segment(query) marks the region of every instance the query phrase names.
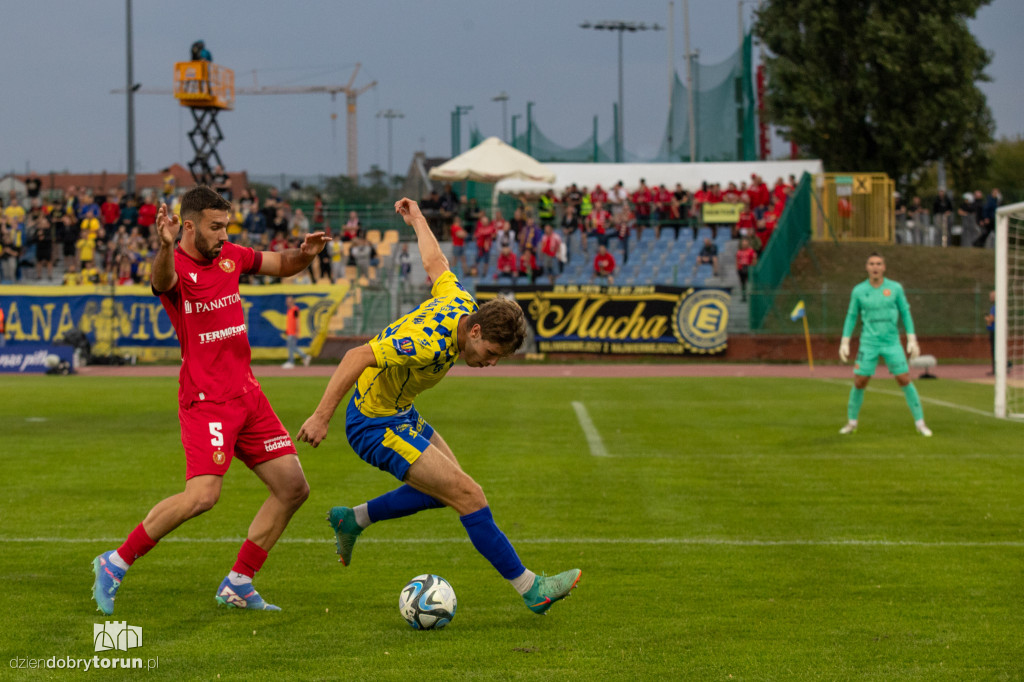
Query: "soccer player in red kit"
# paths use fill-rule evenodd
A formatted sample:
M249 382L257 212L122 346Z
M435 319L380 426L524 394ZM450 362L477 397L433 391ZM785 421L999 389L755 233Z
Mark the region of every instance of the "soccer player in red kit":
M236 455L265 483L271 493L253 519L233 569L216 590L216 601L229 607L263 610L281 610L263 600L252 586L252 580L293 515L308 496L308 488L292 440L267 401L250 367L251 354L239 291L239 278L243 273L287 277L306 269L330 239L322 231L307 235L301 247L280 252L259 252L230 243L227 234L232 205L206 186L190 189L182 198L180 216L170 217L166 204L160 206L155 225L161 243L152 268L151 283L177 331L183 360L179 380L179 416L186 459L186 481L184 491L158 503L118 549L105 552L94 559L94 597L101 612L112 615L114 598L128 568L180 524L212 508L220 496L223 476ZM182 229L182 239L177 249L174 243Z

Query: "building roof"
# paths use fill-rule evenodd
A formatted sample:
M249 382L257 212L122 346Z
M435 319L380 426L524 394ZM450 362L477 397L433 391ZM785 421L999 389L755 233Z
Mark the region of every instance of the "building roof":
M53 191L64 193L69 187L84 188L99 194L123 188L127 177L127 173L109 173L104 171L99 173L56 173L38 174L42 182L42 192L47 193ZM136 191L159 190L163 187L163 178L167 173L161 171L152 173L136 173ZM195 184L190 171L176 162L169 167L169 171L175 177L177 188L189 188ZM227 172L231 181L233 192L236 196L248 186L247 171ZM20 174L13 176L23 183L28 175Z

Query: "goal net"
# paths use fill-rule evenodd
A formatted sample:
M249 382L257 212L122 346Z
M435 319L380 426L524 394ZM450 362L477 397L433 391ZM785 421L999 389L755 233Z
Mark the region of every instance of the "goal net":
M998 208L996 219L996 264L995 337L994 341L995 361L995 413L997 417L1024 419L1024 202Z

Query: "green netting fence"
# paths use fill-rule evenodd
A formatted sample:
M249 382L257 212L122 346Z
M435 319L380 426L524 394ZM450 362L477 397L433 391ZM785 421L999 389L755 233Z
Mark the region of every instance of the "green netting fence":
M812 180L810 174L804 173L796 189L788 201L775 230L750 275L750 299L749 318L751 331L760 330L766 317L776 304L775 295L778 288L789 274L792 261L811 236Z
M605 125L603 138L596 130L574 146L563 146L550 138L542 131L543 113L540 121L535 118L514 135L513 145L542 162L672 162L696 160L706 162L756 160L756 104L753 81L751 37L749 33L735 53L720 63L708 65L693 61L695 152L691 160L689 139L691 122L689 114L688 90L678 72L675 73L672 95L664 131L655 157L645 157L623 149L622 159L615 159L615 125ZM581 120L581 130L594 127ZM471 131L471 145L474 139Z

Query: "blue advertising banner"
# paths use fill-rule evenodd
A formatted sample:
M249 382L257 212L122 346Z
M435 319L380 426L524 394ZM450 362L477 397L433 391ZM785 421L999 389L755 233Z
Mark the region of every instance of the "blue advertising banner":
M10 343L4 346L0 346L0 373L45 373L54 366L62 362L72 363L74 349L70 346L55 345L36 343Z
M145 286L106 287L99 286L50 287L46 286L2 286L0 290L0 306L4 313L6 338L10 341L48 344L61 339L71 330L80 330L88 337L95 355L138 355L142 361L179 356L179 343L171 322L159 299ZM327 287L307 285L241 286L240 290L249 340L255 358L284 358L286 350L286 296L293 296L299 308L299 346L318 352L326 335L329 321L349 288L346 283Z

